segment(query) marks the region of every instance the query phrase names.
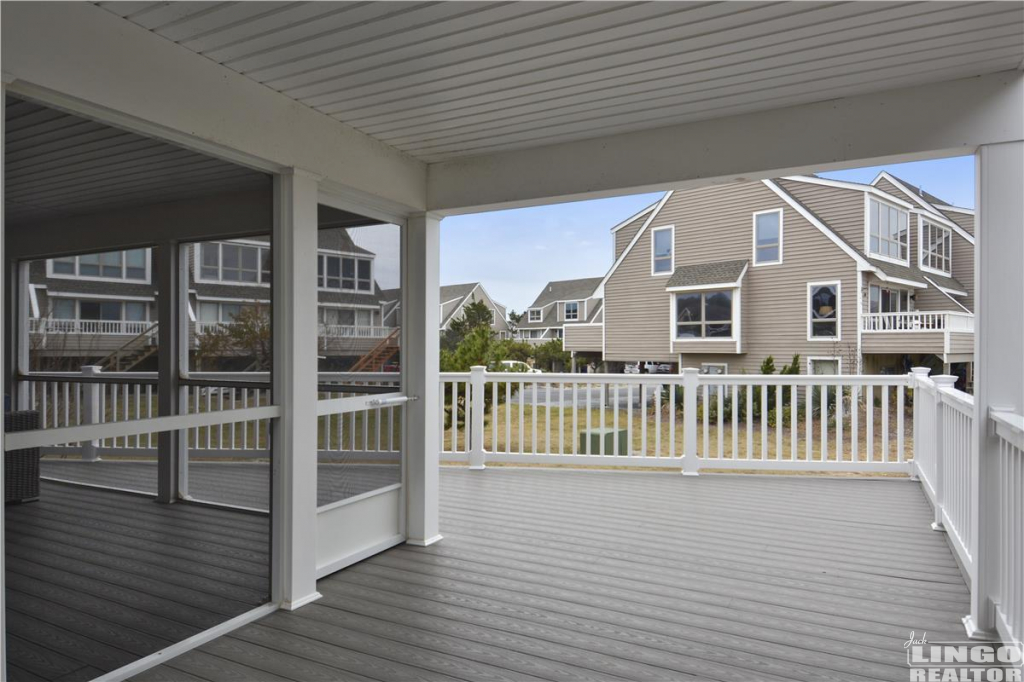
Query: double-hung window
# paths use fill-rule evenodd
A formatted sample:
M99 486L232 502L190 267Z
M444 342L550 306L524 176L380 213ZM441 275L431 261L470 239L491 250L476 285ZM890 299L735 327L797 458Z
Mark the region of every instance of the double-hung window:
M731 291L713 291L707 292L680 293L676 295L676 338L680 340L710 338L731 338L733 325L732 314L732 303L733 299Z
M909 259L909 212L905 210L880 201L872 197L868 197L868 221L869 251L871 255L907 263Z
M753 217L754 243L754 265L782 264L782 209L755 213Z
M652 231L652 275L670 275L673 270L673 241L674 227L668 225L667 227L657 228Z
M951 273L952 245L952 230L947 227L929 222L922 218L920 236L920 266L938 271L947 275Z
M564 310L564 319L567 321L575 321L579 319L579 302L566 302Z
M840 339L840 298L839 293L841 285L837 282L830 283L812 283L808 285L808 321L809 339Z

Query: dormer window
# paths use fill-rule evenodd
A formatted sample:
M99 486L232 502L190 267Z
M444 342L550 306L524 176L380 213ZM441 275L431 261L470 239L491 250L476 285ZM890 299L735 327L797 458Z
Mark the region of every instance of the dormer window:
M904 263L909 263L909 212L904 209L882 202L873 197L868 197L868 225L869 253L873 256Z
M538 309L530 309L528 313L528 322L540 322L542 318L542 311Z
M363 258L356 258L321 254L318 259L318 288L327 289L372 292L372 283L371 260Z
M952 230L947 227L929 222L922 217L920 235L920 266L947 275L951 274L952 244Z
M564 310L564 319L567 321L575 321L579 319L579 302L566 302Z

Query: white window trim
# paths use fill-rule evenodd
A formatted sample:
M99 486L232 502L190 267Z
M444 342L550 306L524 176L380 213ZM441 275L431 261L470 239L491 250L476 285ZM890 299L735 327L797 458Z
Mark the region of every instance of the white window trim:
M674 273L675 267L675 250L674 225L668 225L651 229L650 233L651 243L650 263L651 265L651 276L658 277L669 277ZM655 272L655 236L657 232L670 230L670 240L671 248L669 257L670 259L670 266L668 272Z
M497 311L493 309L491 309L491 313L492 317L491 326L496 326L497 324Z
M876 288L880 290L879 303L881 307L881 290L886 290L890 292L890 296L894 292L899 296L900 292L906 292L908 300L908 310L899 312L914 312L914 291L911 289L906 289L890 286L886 283L878 283L872 282L868 284L867 314L877 314L871 312L871 295L872 289Z
M752 254L751 263L753 267L757 267L777 265L783 264L784 255L783 252L784 230L784 212L783 208L776 208L776 209L754 212L752 215ZM777 213L779 217L778 260L758 262L757 257L758 250L757 245L757 218L761 215L771 214L772 213Z
M228 281L221 279L222 271L222 252L218 249L218 279L210 279L202 276L202 266L200 250L200 244L224 244L271 249L270 242L259 242L240 239L238 240L213 240L205 242L197 242L192 245L194 269L193 275L196 283L221 284L229 286L252 287L259 287L270 288L270 282L263 282L263 275L262 260L258 261L257 269L258 277L258 282L246 282Z
M952 245L953 243L953 230L943 224L930 220L923 215L918 214L918 241L919 267L922 271L931 273L946 277L952 277L953 261ZM942 230L949 234L949 242L950 248L949 259L950 269L948 272L926 265L926 258L928 254L925 248L924 232L926 225Z
M707 363L701 363L700 368L701 374L707 374L704 368L713 367L718 367L723 368L722 374L728 374L728 363L709 362Z
M731 333L730 337L715 337L679 338L677 328L677 292L670 293L670 339L673 344L688 344L714 342L721 342L726 343L731 342L739 344L739 329L737 317L739 288L705 288L682 293L713 293L728 290L731 294L731 315L730 319Z
M806 310L805 308L807 340L810 342L836 342L842 340L842 313L843 309L841 281L820 281L807 283L806 302ZM812 292L813 288L820 286L836 286L836 297L838 305L836 319L836 336L832 337L816 337L812 335L811 309Z
M343 287L336 288L323 286L317 285L318 292L343 292L362 295L372 295L376 292L374 291L375 275L375 263L374 259L366 256L342 254L339 252L329 252L320 250L317 256L317 278L319 281L319 267L320 259L327 257L337 258L341 259L350 258L356 261L356 275L354 278L356 285L354 289L347 289ZM364 290L358 288L358 284L360 280L358 276L358 260L366 260L370 262L370 273L369 277L370 289ZM324 280L326 283L326 265L324 271ZM339 281L343 279L340 274L339 269Z
M871 258L909 267L911 258L911 211L900 206L893 202L876 197L869 193L865 193L864 198L864 252ZM903 260L876 253L871 250L870 215L870 208L872 200L907 214L907 259Z
M127 278L124 274L128 268L124 262L124 255L122 255L122 277L118 278L110 277L78 275L80 255L92 255L88 254L74 255L76 274L55 273L53 269L53 259L46 259L46 276L49 278L70 280L126 283L152 283L152 248L145 248L145 275L144 279ZM119 252L123 254L127 251L136 249L123 249Z
M582 306L580 301L566 301L563 305L563 321L579 321L580 317L580 310ZM576 304L577 308L575 318L568 318L567 308L568 304Z
M529 308L527 311L528 322L539 322L543 320L543 309L533 308ZM537 318L533 319L533 313L537 313Z
M54 297L54 300L70 300L74 303L75 317L70 319L77 321L118 322L136 322L145 323L152 322L149 301L135 298L125 298L113 296L103 297L96 297L89 295L82 295L79 297ZM121 316L120 320L101 320L85 319L81 317L81 304L84 302L107 303L116 302L120 302ZM125 320L126 303L141 303L145 304L146 318L143 320ZM53 306L50 306L50 314L52 315ZM56 319L69 319L67 318L53 318Z
M838 356L807 356L806 374L809 376L839 376L843 374L842 357ZM813 363L817 361L833 361L837 363L838 375L814 375L812 372Z

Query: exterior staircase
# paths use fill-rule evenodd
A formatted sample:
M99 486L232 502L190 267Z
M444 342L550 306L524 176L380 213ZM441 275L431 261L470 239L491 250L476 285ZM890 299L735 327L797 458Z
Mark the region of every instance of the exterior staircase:
M399 351L400 328L396 327L384 338L366 354L359 359L348 371L352 372L382 372L383 368Z
M156 323L131 339L97 363L105 371L129 371L143 361L157 352L158 346L154 341L157 325Z

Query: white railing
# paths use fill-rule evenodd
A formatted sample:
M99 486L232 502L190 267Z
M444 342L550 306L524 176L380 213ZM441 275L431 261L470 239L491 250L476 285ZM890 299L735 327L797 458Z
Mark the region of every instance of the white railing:
M913 441L906 412L910 375L855 376L703 375L691 368L678 375L540 374L489 372L479 367L468 373L441 373L439 389L443 459L466 460L476 469L488 461L682 468L684 473L696 473L701 469L784 469L909 472Z
M926 494L932 503L934 514L933 529L946 531L961 564L970 576L975 564L971 550L972 519L977 501L973 493L971 471L971 462L974 438L974 400L972 396L954 388L956 377L950 376L927 377L927 369L916 368L915 373L914 398L914 421L915 437L920 439L914 460L915 472L920 479Z
M973 333L974 329L974 316L968 313L947 311L915 311L911 312L881 313L870 313L862 315L862 332L913 332L952 331Z
M394 331L394 327L368 326L336 325L319 324L318 329L319 337L336 338L356 338L379 339L385 338ZM197 335L229 327L233 323L227 322L195 321L195 328Z
M29 318L29 332L34 333L46 334L125 335L136 336L145 332L155 325L150 321L122 321L53 319L49 318Z
M159 416L155 372L102 372L99 367L86 367L79 373L34 373L32 381L26 381L27 408L40 412L40 428L55 428L119 422ZM373 457L383 453L397 453L401 448L401 406L387 406L347 414L320 416L319 447L321 458L358 453ZM217 412L270 405L269 373L264 372L192 372L189 377L205 384L182 387L188 414ZM189 455L196 457L267 457L269 450L269 419L195 427L188 431ZM93 461L104 455L154 457L158 446L156 434L141 434L47 448L45 453L81 456L84 460ZM399 377L393 373L347 373L323 372L318 375L322 390L317 392L320 400L359 394L357 386L376 388L400 386ZM329 390L332 384L351 388L350 392Z
M991 597L995 605L997 630L1004 641L1021 641L1024 636L1024 419L1021 415L1002 411L993 411L989 417L999 446L995 454L998 482L995 495L988 501L995 511L995 533L998 555L995 559L995 593Z

